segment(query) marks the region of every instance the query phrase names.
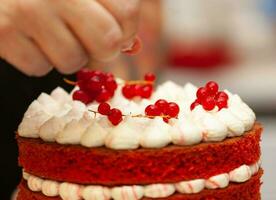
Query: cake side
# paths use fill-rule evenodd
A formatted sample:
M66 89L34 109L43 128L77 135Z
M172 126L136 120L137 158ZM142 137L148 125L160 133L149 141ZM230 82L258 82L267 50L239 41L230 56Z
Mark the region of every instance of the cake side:
M143 148L135 150L112 150L105 148L89 148L73 145L62 145L54 143L46 143L38 139L29 139L18 137L19 155L19 160L20 164L26 171L35 175L61 181L66 181L85 184L100 184L104 185L133 184L167 183L199 178L208 178L214 175L230 171L244 164L251 165L257 162L260 158L260 139L262 131L261 125L256 123L252 131L247 132L244 136L226 139L222 142L212 143L204 143L197 145L186 147L173 145L159 149L145 149Z

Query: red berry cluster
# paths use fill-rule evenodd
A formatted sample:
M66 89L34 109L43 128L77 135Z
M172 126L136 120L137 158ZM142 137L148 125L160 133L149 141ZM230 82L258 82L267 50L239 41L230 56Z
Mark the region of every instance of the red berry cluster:
M172 102L167 102L167 101L163 99L159 99L159 100L155 102L155 104L147 106L145 109L145 114L150 117L159 116L163 117L164 122L168 123L169 119L171 118L175 118L178 116L180 109L178 105L176 103Z
M223 108L227 108L228 106L228 96L225 92L221 91L219 91L219 86L216 82L212 81L209 81L205 86L198 89L196 94L197 98L191 105L190 108L192 111L196 106L201 105L202 105L203 108L208 111L213 110L217 105L220 111Z
M104 102L108 101L112 96L113 98L114 93L117 88L117 84L112 73L104 73L100 71L94 71L87 69L81 69L77 74L77 85L81 88L73 93L73 98L74 100L78 100L86 104L88 104L94 101L95 100L98 102Z
M117 125L122 121L122 116L123 116L121 111L119 109L113 108L111 109L110 105L108 103L104 102L102 103L100 103L98 107L98 112L103 115L106 115L111 123L116 126Z
M123 94L125 98L130 99L135 98L133 97L149 98L151 97L153 90L153 84L156 78L156 76L155 75L151 73L147 73L144 77L144 80L142 81L133 81L128 82L123 86L122 90L122 94Z

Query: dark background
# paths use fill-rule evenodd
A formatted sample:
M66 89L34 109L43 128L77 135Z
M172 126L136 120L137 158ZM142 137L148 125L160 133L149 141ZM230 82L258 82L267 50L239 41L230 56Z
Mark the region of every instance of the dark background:
M68 90L70 86L66 85L63 81L64 75L59 74L57 71L53 71L45 77L40 78L28 77L15 69L3 60L0 60L0 114L0 170L1 168L0 177L0 196L1 200L9 200L11 194L15 189L21 178L21 172L17 160L17 147L15 137L15 132L29 104L42 92L46 92L48 93L59 85Z

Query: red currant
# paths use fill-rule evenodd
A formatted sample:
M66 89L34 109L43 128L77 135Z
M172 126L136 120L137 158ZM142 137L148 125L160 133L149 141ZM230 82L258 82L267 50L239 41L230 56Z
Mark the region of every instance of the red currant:
M92 71L94 76L98 76L102 81L104 79L105 75L102 71L96 70L94 71Z
M169 123L169 119L171 118L168 117L163 117L163 121L166 123Z
M208 96L208 93L206 88L204 87L202 87L198 89L196 95L198 99L199 101L200 99L200 101Z
M228 106L228 102L227 104L228 99L224 97L219 97L217 100L216 104L218 107L220 111L222 108L227 108Z
M144 80L152 82L155 81L156 77L153 73L147 73L146 75L145 73Z
M108 117L109 121L114 125L118 125L122 120L122 112L118 109L115 108L111 109L109 114Z
M167 109L165 114L168 115L173 118L178 116L180 110L179 106L175 103L174 102L170 102L168 105Z
M105 89L102 89L98 96L96 97L96 101L99 102L104 102L108 101L111 97L111 95L109 91Z
M85 91L87 91L87 82L83 80L78 80L77 83L78 87L79 85L80 90Z
M78 70L77 76L77 80L86 80L90 79L93 75L94 74L93 71L90 70L86 68L82 68L79 72Z
M91 100L89 96L90 95L87 95L84 91L80 90L76 90L73 94L73 100L77 100L83 102L85 104L87 104L91 102Z
M110 105L108 103L104 102L105 103L100 103L98 107L98 112L103 115L108 115L110 112Z
M105 74L106 78L113 78L114 80L114 75L111 73L107 73Z
M206 85L206 88L209 94L211 95L215 95L218 91L219 87L217 83L213 81L209 81Z
M227 94L228 93L226 93L222 91L221 91L217 93L216 98L216 99L223 98L227 99L228 101L229 98Z
M208 111L213 110L216 104L216 103L213 97L210 96L206 97L206 98L202 100L202 105L204 109Z
M148 116L160 116L161 114L161 110L155 105L150 105L146 107L145 110L145 114Z
M168 102L167 101L163 99L159 99L159 100L155 102L155 106L159 108L163 114L164 113L165 113L168 107Z
M201 104L197 101L199 100L196 100L191 104L190 109L191 111L194 110L195 107Z
M87 84L87 89L90 91L99 91L102 87L102 83L99 77L98 76L94 76L90 78Z
M128 99L132 99L135 95L133 86L131 85L126 85L122 88L122 92L124 96Z
M142 94L142 86L138 84L136 85L134 85L132 86L134 91L132 92L134 92L134 96L141 96Z
M153 90L153 86L151 85L146 85L142 87L141 92L141 97L144 98L150 98L152 94Z
M112 91L112 92L116 90L117 88L117 84L113 77L108 77L105 82L105 86L108 91Z

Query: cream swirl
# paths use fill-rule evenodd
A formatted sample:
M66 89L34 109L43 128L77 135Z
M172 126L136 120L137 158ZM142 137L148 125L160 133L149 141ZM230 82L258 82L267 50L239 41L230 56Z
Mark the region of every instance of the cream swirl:
M96 147L105 146L112 149L136 149L140 147L149 148L161 148L166 146L171 143L179 145L193 145L201 142L216 141L221 141L228 137L240 136L253 127L255 120L255 113L243 102L239 96L226 91L229 97L228 107L219 111L217 107L213 110L209 112L203 109L201 105L197 106L192 112L190 109L190 105L196 97L197 88L193 85L189 83L182 87L172 82L167 82L159 86L151 99L136 100L130 101L124 98L121 93L121 85L116 92L113 99L109 102L112 107L118 107L127 115L144 113L145 107L150 104L154 103L156 99L162 98L178 102L181 108L178 119L172 119L169 124L164 123L159 116L154 119L144 118L124 117L123 121L117 126L113 126L105 116L90 114L89 109L97 109L98 104L94 103L87 106L78 101L73 101L68 93L60 88L55 89L50 95L43 93L31 104L26 112L18 130L19 135L23 137L38 138L48 142L56 142L62 144L80 144L86 147Z
M142 197L155 198L163 198L168 197L175 193L176 191L183 194L195 194L201 192L204 188L209 189L213 189L224 188L228 186L230 182L234 182L239 183L248 181L250 178L258 172L260 166L260 162L257 162L249 166L247 165L243 165L227 173L220 174L210 177L207 179L198 179L181 181L176 183L160 183L145 185L131 185L110 187L106 187L98 185L83 185L64 182L57 182L40 178L29 174L23 170L23 177L26 181L29 189L35 192L41 192L46 196L51 196L49 197L59 196L65 200L77 200L81 199L88 200L107 200L111 199L118 200L136 200L144 198Z

